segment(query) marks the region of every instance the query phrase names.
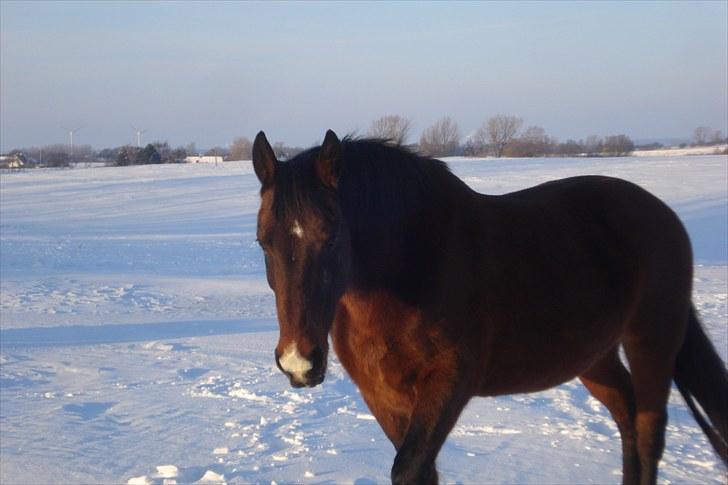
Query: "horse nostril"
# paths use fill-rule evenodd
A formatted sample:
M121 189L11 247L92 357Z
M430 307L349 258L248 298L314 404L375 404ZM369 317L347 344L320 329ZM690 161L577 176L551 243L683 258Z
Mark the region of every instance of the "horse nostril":
M324 353L322 349L317 345L312 351L310 356L310 360L312 365L312 370L317 371L321 369L323 365Z

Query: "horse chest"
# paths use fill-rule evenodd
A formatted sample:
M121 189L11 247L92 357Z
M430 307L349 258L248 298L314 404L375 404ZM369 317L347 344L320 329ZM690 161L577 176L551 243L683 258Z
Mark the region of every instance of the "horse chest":
M422 330L421 315L417 310L407 306L388 295L360 295L346 294L339 305L332 329L332 339L336 353L352 379L360 389L365 400L376 416L378 409L409 414L416 398L416 384L428 370L428 355L433 352L431 341Z

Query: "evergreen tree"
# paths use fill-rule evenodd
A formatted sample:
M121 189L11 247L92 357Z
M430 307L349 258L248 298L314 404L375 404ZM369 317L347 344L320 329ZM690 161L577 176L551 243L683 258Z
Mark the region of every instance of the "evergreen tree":
M159 153L156 148L152 144L148 144L146 147L138 152L135 158L135 164L156 164L161 163L161 157Z

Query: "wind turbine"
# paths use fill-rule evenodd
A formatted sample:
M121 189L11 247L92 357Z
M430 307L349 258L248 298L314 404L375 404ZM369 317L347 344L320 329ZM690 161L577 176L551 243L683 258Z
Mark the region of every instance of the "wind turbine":
M137 143L137 147L140 148L141 142L141 135L147 131L147 130L140 129L135 127L132 124L131 128L135 131L136 135Z
M61 127L69 133L70 147L70 156L71 160L73 160L74 150L74 133L81 129L80 128L80 127L75 128L71 128Z

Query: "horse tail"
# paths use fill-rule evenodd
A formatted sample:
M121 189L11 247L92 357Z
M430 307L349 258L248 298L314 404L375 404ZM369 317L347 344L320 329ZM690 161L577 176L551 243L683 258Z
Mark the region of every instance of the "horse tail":
M677 386L698 424L706 435L724 464L728 467L728 373L721 359L702 328L696 313L695 308L691 305L685 339L676 359L674 379Z

